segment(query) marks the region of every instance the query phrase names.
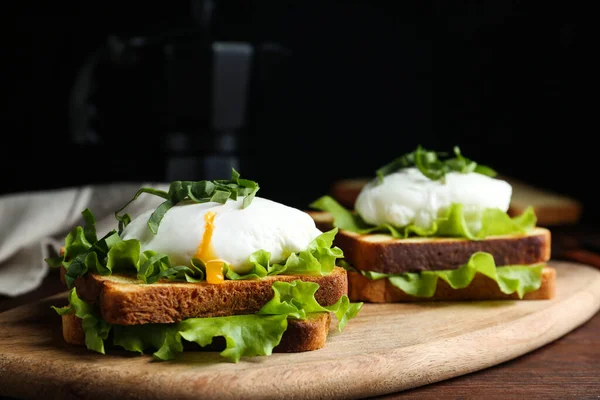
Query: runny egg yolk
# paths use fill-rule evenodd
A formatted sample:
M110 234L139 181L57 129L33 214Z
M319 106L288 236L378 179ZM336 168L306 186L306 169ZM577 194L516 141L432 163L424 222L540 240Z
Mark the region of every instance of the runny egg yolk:
M217 284L224 282L223 265L226 261L216 257L211 241L214 230L214 220L216 213L211 211L209 211L204 215L205 227L201 243L198 246L198 247L194 257L199 259L204 263L206 270L206 279L208 283Z

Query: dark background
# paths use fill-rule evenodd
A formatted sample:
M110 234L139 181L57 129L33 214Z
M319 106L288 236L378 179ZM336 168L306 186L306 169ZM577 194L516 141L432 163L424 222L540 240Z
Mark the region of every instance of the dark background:
M302 208L325 192L336 179L372 175L375 169L419 144L437 150L449 150L458 143L464 154L509 176L583 200L587 221L598 218L595 208L596 145L597 125L592 118L595 93L591 92L593 46L585 45L593 30L579 18L589 12L573 2L491 1L476 2L435 1L431 2L225 1L119 2L109 1L21 2L4 12L2 115L4 141L2 148L3 193L115 181L167 181L167 164L176 157L200 160L210 157L235 159L242 176L260 182L261 195ZM211 119L217 105L211 100L213 43L244 42L254 50L243 125L230 130L212 126ZM99 54L86 84L92 85L83 101L85 112L69 109L79 73L92 54ZM199 167L179 179L215 179L207 169ZM188 140L178 150L169 145L166 137L176 131ZM234 136L236 145L228 149L217 145L221 135ZM84 137L76 140L72 121L84 119ZM176 58L167 59L165 48L175 49Z

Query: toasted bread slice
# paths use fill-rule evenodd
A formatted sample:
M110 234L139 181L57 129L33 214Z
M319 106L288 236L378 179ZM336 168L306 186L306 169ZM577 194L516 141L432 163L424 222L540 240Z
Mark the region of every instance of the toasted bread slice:
M438 279L435 295L431 297L417 297L409 295L390 283L388 279L371 280L356 272L348 272L349 288L349 298L353 301L361 301L377 303L408 302L437 301L482 300L519 300L517 293L507 294L501 292L496 282L482 274L476 274L469 286L461 289L452 289L443 279ZM550 299L554 297L556 288L556 269L547 266L542 269L542 281L539 289L524 295L523 300L535 300Z
M442 270L455 269L465 264L473 253L480 251L492 254L497 265L527 265L547 262L551 255L551 232L546 228L538 227L525 234L500 235L489 237L484 240L470 240L462 238L418 237L397 240L386 234L361 234L340 230L335 239L335 244L343 250L345 260L358 270L372 271L393 274L408 272L419 272L427 270ZM327 212L308 212L322 229L327 229L326 224L331 224L331 218Z
M291 275L276 275L257 280L225 280L222 284L175 282L166 280L151 284L143 284L134 277L117 274L106 276L90 273L74 281L78 296L88 302L97 304L102 318L111 324L128 325L151 323L171 323L194 317L212 317L255 313L273 297L272 283L276 281L290 282L297 279L318 283L319 288L314 296L320 304L326 306L334 304L343 295L348 294L347 272L341 267L335 267L331 273L325 276Z
M333 228L333 217L329 212L323 211L306 210L305 212L310 215L315 222L315 226L322 231L327 231Z
M574 198L545 189L533 186L517 180L513 178L507 178L513 189L508 215L514 216L520 215L530 206L532 206L537 217L537 224L540 226L551 226L575 224L580 220L583 210L583 206L581 202Z
M312 313L304 320L288 319L288 328L284 333L280 342L273 350L275 352L300 352L316 350L325 347L331 320L331 313ZM62 315L62 326L63 338L67 343L75 345L85 345L85 335L82 326L81 319L72 314ZM222 343L215 338L214 345L207 347L207 350L219 351L224 347Z
M526 265L542 263L550 260L551 246L551 239L550 230L539 227L526 234L514 234L489 237L484 240L471 240L459 238L418 238L394 239L387 235L376 234L362 235L341 230L337 235L334 243L344 251L344 257L355 269L394 274L408 272L419 272L427 270L442 270L455 269L467 263L472 254L479 251L493 254L497 266L510 265Z
M364 177L341 179L334 182L333 183L330 188L330 193L333 198L337 200L340 204L349 209L353 209L354 207L355 201L364 186L372 180L372 178Z

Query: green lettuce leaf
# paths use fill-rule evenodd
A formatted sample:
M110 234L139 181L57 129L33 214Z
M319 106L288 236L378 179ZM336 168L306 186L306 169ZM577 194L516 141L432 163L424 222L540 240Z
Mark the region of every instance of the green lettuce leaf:
M113 344L129 351L143 353L149 349L154 350L153 355L156 360L170 360L183 350L182 339L204 346L210 345L215 337L225 337L226 348L219 354L232 362L237 362L244 356L270 355L275 347L279 344L282 336L287 328L288 318L304 319L309 318L311 314L321 312L334 312L338 321L338 331L342 330L349 320L355 317L364 303L351 303L345 294L337 303L326 307L319 305L314 296L319 287L316 283L297 280L292 282L275 282L272 287L275 296L255 314L205 318L191 318L175 324L149 324L129 326L111 325L100 319L93 306L79 299L74 288L69 292L69 306L62 308L52 307L60 314L73 313L83 320L87 348L104 354L104 343L112 329Z
M103 354L105 353L104 344L104 340L107 338L111 328L111 324L103 321L92 305L85 302L78 297L74 288L70 290L68 297L69 305L65 307L58 308L53 306L51 307L60 315L71 314L75 314L78 318L82 319L82 325L85 335L85 343L87 348Z
M46 260L51 267L65 266L65 281L68 288L72 288L76 279L90 272L105 275L116 273L135 274L143 283L153 283L163 278L184 281L193 281L205 278L203 271L194 265L193 259L188 266L172 266L166 255L150 251L141 252L141 246L139 241L134 239L122 240L116 231L112 231L96 242L89 242L95 238L95 222L94 217L90 210L86 209L83 213L86 226L76 226L67 236L65 240L65 252L63 256Z
M338 331L341 331L349 319L354 318L362 307L362 302L354 303L350 303L349 298L344 295L334 304L329 306L321 306L315 298L315 294L319 287L317 283L297 280L290 283L284 282L274 282L272 286L274 293L274 297L266 304L261 309L257 314L270 314L272 315L285 314L289 317L299 319L305 319L308 313L321 312L334 312L338 321Z
M158 360L167 360L175 358L177 353L183 352L183 346L180 333L180 324L144 324L142 325L113 325L113 344L121 347L126 350L143 354L148 348L155 349L153 356Z
M229 279L234 280L259 279L268 276L286 274L319 275L323 276L332 272L336 264L336 260L343 257L343 251L337 247L332 247L334 238L339 229L335 228L329 231L324 232L317 237L308 245L307 249L299 252L290 254L284 263L280 264L271 264L270 261L271 256L269 252L262 250L257 251L252 254L249 259L252 265L248 272L242 274L238 274L230 268L226 266L225 271L225 276Z
M378 233L388 234L395 238L405 238L414 236L427 237L450 237L467 238L471 240L480 240L492 235L497 235L521 233L526 233L536 226L537 219L533 207L529 207L519 216L511 217L506 213L499 209L488 208L483 211L480 216L468 216L464 213L462 204L452 204L428 229L411 224L403 227L395 227L389 224L375 226L367 224L358 213L346 209L330 196L325 195L310 204L311 208L330 213L333 218L333 223L336 228L361 234ZM481 220L481 229L475 233L469 226L475 217Z
M202 346L210 344L215 337L225 337L226 346L220 355L234 362L238 362L242 356L250 356L271 355L274 347L278 345L284 332L287 328L287 314L278 315L241 315L213 318L192 318L179 323L179 332L183 338L191 342L195 342Z
M493 256L484 252L477 252L472 255L467 263L455 270L425 271L418 273L388 274L371 271L359 271L370 280L387 279L395 286L410 295L418 297L432 297L435 293L438 279L442 279L454 289L464 288L469 285L477 273L483 274L496 282L500 290L506 294L517 293L520 299L527 293L537 290L541 284L541 276L543 264L532 266L516 265L496 267Z

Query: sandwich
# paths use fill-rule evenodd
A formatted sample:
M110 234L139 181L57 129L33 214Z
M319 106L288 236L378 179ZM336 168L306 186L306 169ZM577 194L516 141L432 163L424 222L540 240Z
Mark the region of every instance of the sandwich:
M184 350L215 350L228 361L237 362L243 357L266 356L276 352L296 352L317 350L325 346L331 324L336 319L338 332L359 312L362 302L349 302L346 270L336 265L344 253L332 244L338 228L322 232L305 212L256 195L260 186L254 181L240 178L238 171L232 170L231 180L173 181L167 191L141 187L129 202L115 212L115 228L99 239L91 209L82 210L83 224L76 227L67 235L59 256L45 260L52 267L61 268L61 278L68 289L68 305L54 308L61 317L63 338L68 344L85 345L88 349L104 354L109 347L145 354L151 353L156 360L171 360ZM162 197L159 205L132 218L126 211L127 206L142 194Z
M346 208L331 196L325 195L312 202L308 211L320 229L339 228L333 243L345 253L339 264L348 270L349 300L381 303L438 300L539 300L552 298L555 294L556 270L548 264L551 253L551 235L548 229L538 225L533 207L527 207L519 215L508 215L512 186L498 177L496 170L464 157L457 145L452 153L431 151L418 145L415 150L397 158L377 170L374 177L362 187L351 208Z

